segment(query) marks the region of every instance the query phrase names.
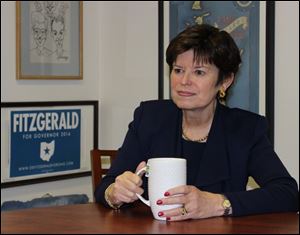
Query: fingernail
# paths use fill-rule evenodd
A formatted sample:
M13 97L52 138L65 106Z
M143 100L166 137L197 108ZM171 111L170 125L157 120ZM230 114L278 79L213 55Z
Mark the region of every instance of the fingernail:
M161 205L162 204L162 200L157 200L156 204L157 202L157 205Z
M171 194L169 192L165 192L164 195L165 196L169 196Z
M169 221L172 219L170 217L166 217L166 220Z
M158 212L158 216L160 217L164 215L164 213L162 212Z

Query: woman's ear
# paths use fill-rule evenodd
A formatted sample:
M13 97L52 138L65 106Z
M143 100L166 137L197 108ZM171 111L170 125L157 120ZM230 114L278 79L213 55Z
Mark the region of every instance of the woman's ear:
M234 75L232 72L231 75L224 79L222 83L221 87L223 90L224 91L225 91L230 87L234 80Z

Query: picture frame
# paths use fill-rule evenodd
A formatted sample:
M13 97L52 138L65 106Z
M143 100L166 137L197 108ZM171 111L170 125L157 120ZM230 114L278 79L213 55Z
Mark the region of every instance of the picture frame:
M83 5L82 1L16 1L16 80L32 79L45 80L83 80Z
M44 102L1 102L1 164L2 168L1 175L1 187L4 188L58 180L66 179L91 175L90 150L98 148L98 101L91 100L89 101L66 101Z
M159 3L159 68L159 99L170 99L169 68L166 62L165 53L168 45L171 39L189 25L207 23L235 34L232 35L241 51L242 60L242 64L236 80L230 91L227 101L227 105L231 107L237 107L266 116L269 123L269 139L274 146L274 39L275 5L274 1L247 1L243 2L235 1L222 2L218 1L163 1ZM243 104L239 101L245 101ZM248 60L248 64L244 62ZM246 68L242 73L241 71Z

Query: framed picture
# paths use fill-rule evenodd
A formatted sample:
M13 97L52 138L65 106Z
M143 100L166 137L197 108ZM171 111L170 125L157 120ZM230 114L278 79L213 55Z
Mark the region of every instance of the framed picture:
M90 150L98 147L98 101L63 101L61 102L29 102L1 103L1 164L2 168L1 175L1 187L8 187L76 177L90 175L91 171L90 160Z
M274 30L274 1L165 1L159 2L159 38L161 46L159 49L160 61L159 72L160 98L170 98L169 68L166 62L165 53L170 40L187 27L191 25L204 23L212 25L231 34L240 49L242 60L241 66L234 83L227 96L226 105L240 108L261 114L266 116L269 122L270 127L269 138L273 144L274 132Z
M83 51L82 47L83 43L82 28L82 1L16 1L16 71L17 79L82 79L83 69L82 55Z

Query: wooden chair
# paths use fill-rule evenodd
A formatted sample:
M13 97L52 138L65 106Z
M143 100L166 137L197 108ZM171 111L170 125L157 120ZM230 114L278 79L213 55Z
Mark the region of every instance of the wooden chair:
M111 164L116 157L118 151L116 150L106 150L94 149L90 151L91 162L92 178L93 193L94 193L96 188L99 184L101 182L102 178L107 172L110 168Z

